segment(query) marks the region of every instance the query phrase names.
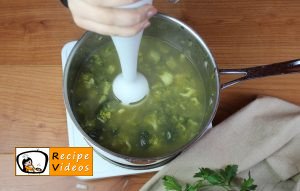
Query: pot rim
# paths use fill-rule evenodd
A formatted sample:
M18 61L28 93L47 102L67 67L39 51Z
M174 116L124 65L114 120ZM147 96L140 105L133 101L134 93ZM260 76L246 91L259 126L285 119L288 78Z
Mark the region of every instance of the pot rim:
M195 137L175 151L165 154L161 156L149 157L140 157L128 156L123 154L117 153L106 148L99 144L87 135L80 125L77 121L72 111L68 97L67 86L67 77L69 73L69 69L71 65L71 61L75 54L80 44L80 42L84 40L90 32L89 31L85 32L81 38L77 42L73 48L68 58L64 70L63 75L63 91L64 103L68 113L71 119L74 123L76 127L84 137L86 141L88 141L102 150L117 157L122 158L126 160L159 160L168 158L176 155L183 151L190 146L194 144L197 140L201 138L208 128L214 118L219 104L220 84L220 78L217 65L213 56L203 39L189 26L181 21L175 18L166 15L161 13L157 13L154 17L159 17L162 19L169 20L173 22L187 30L201 45L205 50L211 60L211 62L214 66L214 71L216 78L216 99L214 107L211 115L205 126L203 124L203 127Z

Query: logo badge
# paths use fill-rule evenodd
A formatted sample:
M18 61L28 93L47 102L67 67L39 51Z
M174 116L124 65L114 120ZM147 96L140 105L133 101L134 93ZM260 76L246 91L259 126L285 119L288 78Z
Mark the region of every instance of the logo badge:
M49 175L49 148L16 148L16 175Z
M49 148L16 148L16 164L15 162L16 175L39 175L62 176L93 176L93 151L92 147L51 147Z

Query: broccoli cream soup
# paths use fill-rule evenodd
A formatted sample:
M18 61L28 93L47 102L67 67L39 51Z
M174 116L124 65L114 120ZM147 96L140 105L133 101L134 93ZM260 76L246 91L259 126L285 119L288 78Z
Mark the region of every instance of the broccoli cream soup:
M204 85L199 72L183 54L163 41L150 37L143 37L139 53L138 64L138 71L145 75L149 83L150 89L149 95L143 100L136 104L128 106L122 105L114 96L112 90L112 83L114 79L121 71L117 54L112 42L107 44L92 53L82 66L75 83L72 92L72 105L75 115L84 131L95 141L109 150L129 156L136 157L152 157L161 156L173 152L186 144L198 134L202 123L205 101Z

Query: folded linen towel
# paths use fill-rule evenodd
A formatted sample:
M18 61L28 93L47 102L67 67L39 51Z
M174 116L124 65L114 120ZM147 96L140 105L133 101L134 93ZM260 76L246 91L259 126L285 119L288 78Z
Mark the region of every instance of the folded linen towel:
M141 189L141 191L164 191L161 178L165 175L171 175L175 177L180 181L190 183L196 181L193 177L194 173L201 167L214 168L222 168L228 164L237 164L239 167L239 176L246 177L250 169L251 175L258 186L257 190L266 191L300 191L300 107L282 100L271 97L260 97L223 122L212 129L197 142L173 161L167 165L149 180Z

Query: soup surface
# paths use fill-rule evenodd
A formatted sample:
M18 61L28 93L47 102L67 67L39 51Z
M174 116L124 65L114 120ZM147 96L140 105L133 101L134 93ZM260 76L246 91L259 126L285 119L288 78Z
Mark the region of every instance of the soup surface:
M113 44L108 43L92 53L83 65L76 79L71 96L72 108L79 123L83 129L93 140L109 150L129 156L138 157L153 157L165 155L174 151L183 146L196 136L201 129L203 115L205 111L205 97L203 81L195 66L180 52L163 41L150 37L143 37L139 53L138 70L141 73L147 78L150 88L150 93L145 99L136 104L128 106L122 105L114 96L112 90L112 83L114 79L121 71L117 54Z

